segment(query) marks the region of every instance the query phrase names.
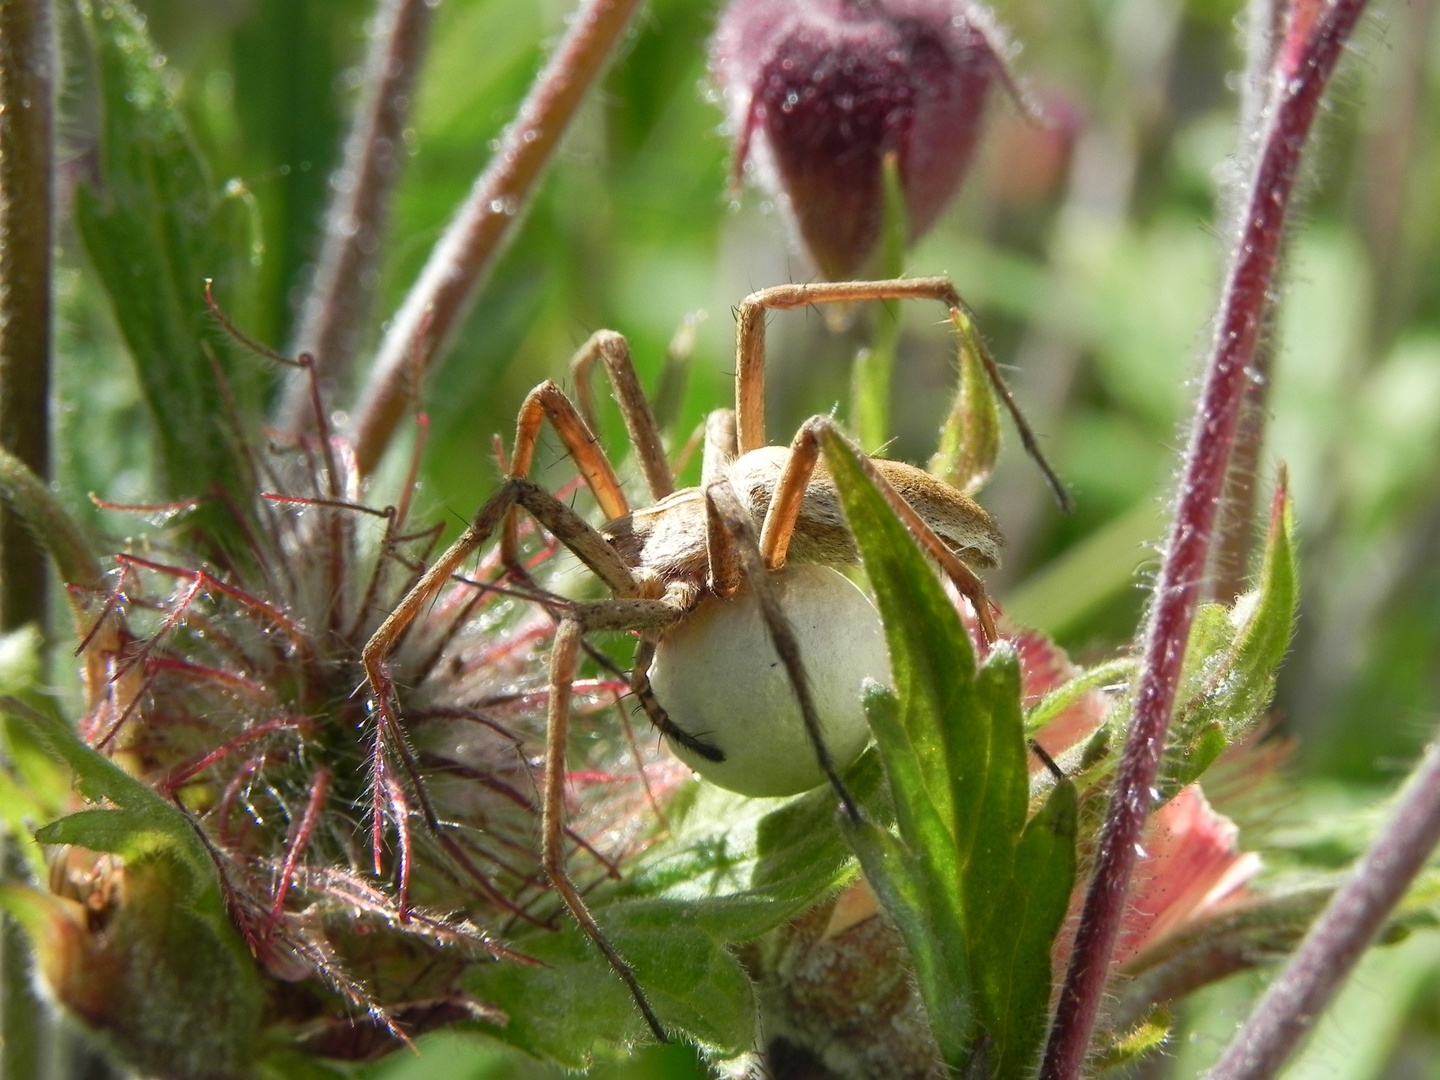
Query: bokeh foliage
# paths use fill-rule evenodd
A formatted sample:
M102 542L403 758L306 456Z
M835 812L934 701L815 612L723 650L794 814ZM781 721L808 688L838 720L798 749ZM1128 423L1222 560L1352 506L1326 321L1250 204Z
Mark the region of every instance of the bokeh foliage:
M1077 497L1077 514L1059 519L1027 463L1009 453L985 497L1009 536L1007 567L990 581L1006 609L1082 654L1107 655L1130 639L1143 599L1136 574L1161 530L1178 437L1219 277L1218 195L1235 142L1236 3L1207 0L1156 4L1009 0L996 13L1026 47L1017 67L1072 141L1069 173L1056 166L1058 137L1028 126L1007 102L996 103L982 162L956 207L906 262L911 274L950 273L967 299ZM1431 4L1380 6L1365 25L1316 150L1305 221L1290 250L1277 341L1271 439L1262 459L1265 482L1280 459L1291 468L1304 587L1299 634L1280 680L1277 715L1299 742L1304 801L1277 813L1317 819L1393 782L1430 733L1440 691L1440 191L1433 183L1440 147L1440 47ZM452 352L427 381L432 433L424 467L424 494L433 515L465 520L497 480L490 436L510 431L519 398L541 378L559 375L572 348L601 325L625 332L652 386L671 336L688 311L705 309L679 432L730 396L730 305L755 287L810 276L773 210L752 194L733 208L726 143L705 84L704 46L715 12L690 0L654 0L576 130ZM283 347L315 247L326 178L334 165L363 43L361 0L262 0L208 4L150 0L150 29L171 60L158 74L177 95L210 172L224 241L208 274L234 283L227 306L262 338ZM563 23L569 0L444 0L418 100L393 235L381 269L381 313L393 310ZM152 423L121 354L125 316L109 309L71 231L62 286L60 491L78 509L89 489L114 499L149 499L172 486L151 446L205 421L185 408ZM775 319L770 424L779 432L845 398L850 358L864 327L836 335L805 313ZM896 455L922 461L933 451L954 376L947 328L915 314L906 319L894 394ZM1392 1037L1346 1075L1379 1075L1435 1038L1425 993L1395 997ZM83 74L70 85L69 154L82 176L94 171L95 132ZM436 1054L454 1054L454 1076L502 1076L512 1065L449 1036ZM1434 985L1435 962L1406 959L1406 986ZM1228 1018L1236 990L1225 986L1196 1007Z

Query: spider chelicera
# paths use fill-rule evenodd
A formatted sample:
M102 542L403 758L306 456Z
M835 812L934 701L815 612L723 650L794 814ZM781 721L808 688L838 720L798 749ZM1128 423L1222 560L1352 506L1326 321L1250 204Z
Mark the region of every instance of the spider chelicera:
M771 795L831 781L848 813L859 813L838 775L865 743L837 761L830 725L811 690L820 656L805 659L781 601L787 564L853 565L859 558L822 456L830 439L841 438L829 417L806 420L788 447L768 445L764 423L765 312L822 303L910 299L940 300L957 319L964 305L946 277L868 282L783 285L753 293L737 309L736 409L715 411L706 423L701 486L677 490L653 414L620 335L601 330L582 348L570 365L582 408L577 408L553 381L531 390L521 407L507 479L453 544L439 557L370 639L362 655L383 738L399 738L399 708L386 659L403 633L479 548L498 534L503 564L521 574L517 515L522 509L580 559L611 591L608 599L572 602L561 609L551 652L543 792L542 863L564 903L628 988L657 1039L666 1036L633 970L603 933L565 869L564 791L571 690L587 631L632 631L640 636L629 684L648 716L684 759L704 773L708 762L721 768L745 748L726 746L723 720L672 715L651 687L649 672L657 653L683 638L676 630L707 606L744 600L755 605L788 680L812 756L791 772L800 779L760 784ZM996 565L1003 538L988 513L967 496L914 466L861 456L870 477L925 551L970 603L987 640L997 636L984 585L970 567ZM609 377L653 504L632 510L613 467L596 439L588 394L590 372L598 362ZM598 529L528 478L542 420L548 417L607 519ZM1027 447L1060 491L992 363L989 377L1017 422ZM833 582L797 587L854 589L833 570ZM673 662L683 669L695 659L678 655ZM836 598L835 609L856 607Z

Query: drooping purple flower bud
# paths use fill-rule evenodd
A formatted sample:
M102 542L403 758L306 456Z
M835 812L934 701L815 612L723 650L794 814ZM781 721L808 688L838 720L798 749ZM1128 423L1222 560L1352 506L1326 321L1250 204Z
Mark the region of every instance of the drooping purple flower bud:
M736 169L753 159L761 182L780 198L821 271L833 280L861 272L881 234L884 217L883 159L894 153L904 194L910 241L928 230L963 178L979 138L984 104L994 82L1008 77L987 12L964 0L734 0L721 17L712 51L712 67L723 90L737 144Z

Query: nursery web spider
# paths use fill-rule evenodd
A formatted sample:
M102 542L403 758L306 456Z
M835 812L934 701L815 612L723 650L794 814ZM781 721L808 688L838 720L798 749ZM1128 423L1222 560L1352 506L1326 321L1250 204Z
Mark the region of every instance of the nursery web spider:
M830 752L792 629L778 601L777 576L788 561L835 566L859 561L833 483L819 459L834 422L821 415L804 422L788 448L768 445L764 423L765 312L822 303L910 299L936 299L958 314L963 304L947 278L784 285L753 293L737 309L736 409L712 412L706 425L701 486L677 490L652 411L637 379L624 338L607 330L595 333L570 364L582 408L578 409L550 380L532 390L521 407L508 478L382 624L364 648L363 659L377 713L377 754L387 738L402 746L399 709L386 658L410 624L482 545L499 533L502 561L520 575L517 512L527 512L596 574L612 594L608 599L569 603L560 611L551 654L543 791L542 862L563 902L626 985L657 1038L666 1038L631 966L608 941L567 872L562 828L571 688L587 631L630 630L640 637L629 684L654 724L691 762L723 759L708 733L688 731L671 719L651 688L648 668L668 632L704 603L751 590L791 685L815 759L851 815L858 814ZM984 585L970 567L997 565L1002 538L990 516L971 499L912 465L862 457L870 477L934 562L969 601L987 640L997 636ZM634 510L595 435L589 400L589 375L598 362L608 375L654 504ZM598 529L528 478L542 419L549 419L607 519ZM1053 479L992 363L989 376L1019 425L1025 444Z

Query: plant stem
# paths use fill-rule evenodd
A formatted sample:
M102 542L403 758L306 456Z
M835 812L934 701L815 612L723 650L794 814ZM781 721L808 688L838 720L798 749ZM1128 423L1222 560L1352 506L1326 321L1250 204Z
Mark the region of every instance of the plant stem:
M1225 604L1232 603L1246 588L1255 528L1255 511L1259 482L1258 471L1267 425L1271 376L1276 348L1275 331L1276 302L1273 293L1267 297L1260 333L1250 364L1253 374L1247 385L1218 518L1219 535L1211 558L1209 599ZM1241 77L1239 139L1226 213L1231 220L1226 235L1237 238L1243 229L1245 182L1254 166L1265 115L1277 89L1276 52L1284 38L1286 5L1282 0L1249 0L1245 17L1246 68Z
M1440 840L1440 743L1432 743L1380 832L1305 937L1281 974L1273 981L1212 1072L1210 1080L1261 1080L1274 1075L1303 1035L1309 1031Z
M0 0L0 446L13 453L42 478L50 475L49 392L52 321L51 265L53 242L53 98L55 51L50 0ZM32 621L45 625L47 570L43 549L14 514L0 515L0 628L10 629Z
M430 0L379 0L364 81L365 96L358 106L345 147L343 164L330 180L331 200L314 281L300 312L300 326L290 350L294 356L307 351L315 358L315 376L329 389L346 379L371 312L375 291L375 271L388 227L393 197L406 158L403 133L411 115L416 81L427 45L434 9ZM279 418L281 429L299 431L313 427L309 376L299 373L291 381Z
M358 409L354 443L361 475L371 472L382 455L407 404L414 377L437 356L458 329L481 284L522 215L579 104L617 44L641 0L585 0L554 55L537 78L514 121L507 127L492 161L476 181L469 196L433 250L428 263L388 327Z
M1179 498L1147 626L1134 709L1041 1073L1042 1080L1073 1080L1080 1075L1105 986L1154 785L1190 631L1214 535L1216 516L1253 356L1273 283L1287 212L1303 150L1325 87L1367 0L1333 0L1307 36L1301 62L1278 92L1267 122L1239 236L1230 265L1184 467Z

